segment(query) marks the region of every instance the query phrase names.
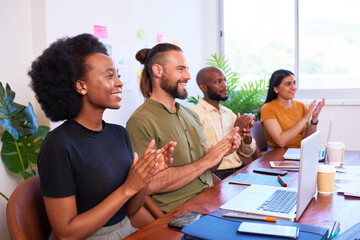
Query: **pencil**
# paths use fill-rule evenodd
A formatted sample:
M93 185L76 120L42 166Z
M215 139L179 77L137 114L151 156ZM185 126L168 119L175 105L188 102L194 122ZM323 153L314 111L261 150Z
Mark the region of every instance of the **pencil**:
M260 220L270 222L276 222L277 220L276 218L272 217L256 216L246 215L242 215L230 213L223 213L222 216L224 217L228 217L241 218L245 219Z

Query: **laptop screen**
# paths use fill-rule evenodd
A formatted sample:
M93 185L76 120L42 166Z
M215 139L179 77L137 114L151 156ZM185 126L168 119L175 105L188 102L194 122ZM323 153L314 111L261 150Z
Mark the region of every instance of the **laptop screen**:
M317 170L318 160L318 155L320 143L320 132L318 131L311 135L306 138L302 140L301 145L300 168L299 172L298 187L297 212L296 210L296 221L298 220L310 201L313 197L316 191Z

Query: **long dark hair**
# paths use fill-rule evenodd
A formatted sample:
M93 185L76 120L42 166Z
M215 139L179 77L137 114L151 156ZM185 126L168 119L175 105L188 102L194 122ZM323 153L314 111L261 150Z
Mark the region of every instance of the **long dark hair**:
M141 92L145 98L150 98L152 91L152 76L153 78L152 65L157 64L164 66L166 59L166 55L165 53L173 50L182 52L181 48L175 45L167 43L157 44L157 45L150 49L146 48L142 49L137 52L135 57L140 63L144 65L144 67L141 75L140 84L140 88Z
M277 93L275 93L274 88L274 87L278 87L281 83L283 79L291 75L295 76L294 75L291 71L282 69L275 71L271 76L269 83L269 85L267 97L265 101L265 103L267 103L277 98Z

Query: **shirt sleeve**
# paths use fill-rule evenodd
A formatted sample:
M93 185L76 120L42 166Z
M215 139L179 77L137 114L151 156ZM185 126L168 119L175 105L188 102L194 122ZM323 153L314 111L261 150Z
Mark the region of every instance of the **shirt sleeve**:
M256 142L254 138L252 136L252 140L250 144L246 144L242 139L239 149L238 147L238 153L243 156L245 157L249 157L255 152L256 148Z
M38 161L38 170L40 178L41 190L43 195L49 197L64 197L71 196L76 194L76 188L72 169L71 164L67 150L65 144L57 139L52 138L50 139L45 139L43 143L39 154Z
M126 130L127 130L130 137L131 144L132 148L132 150L138 154L139 158L142 156L151 140L155 138L155 137L152 132L146 125L144 121L134 118L130 118L126 124Z
M261 123L266 120L269 119L276 119L276 113L274 109L270 106L268 105L270 104L265 104L261 109L261 116L260 121Z

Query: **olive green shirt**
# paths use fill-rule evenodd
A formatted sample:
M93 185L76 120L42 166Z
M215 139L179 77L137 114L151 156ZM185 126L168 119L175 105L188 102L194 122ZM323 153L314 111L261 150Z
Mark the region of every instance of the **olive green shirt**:
M142 156L148 145L151 140L155 138L155 148L160 149L170 141L175 141L177 144L174 150L173 157L174 161L172 167L181 166L195 161L203 157L206 151L206 139L203 131L203 127L196 113L180 104L176 103L177 113L167 108L162 104L148 98L132 115L127 122L126 128L129 133L133 151L138 153L139 156ZM171 192L156 194L152 195L152 198L162 211L168 212L202 192L213 185L212 177L209 169L197 178L180 189Z

